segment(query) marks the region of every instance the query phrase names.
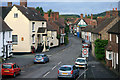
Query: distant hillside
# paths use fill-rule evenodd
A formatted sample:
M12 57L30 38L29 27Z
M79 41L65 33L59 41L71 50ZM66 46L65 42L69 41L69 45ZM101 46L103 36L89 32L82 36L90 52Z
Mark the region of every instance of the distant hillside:
M104 13L94 14L92 15L95 17L105 16L106 14L106 12L102 12ZM118 12L120 17L120 10ZM112 11L109 12L112 14Z
M80 18L80 16L75 14L67 14L63 15L60 15L60 17L65 18L63 19L67 20L67 18Z

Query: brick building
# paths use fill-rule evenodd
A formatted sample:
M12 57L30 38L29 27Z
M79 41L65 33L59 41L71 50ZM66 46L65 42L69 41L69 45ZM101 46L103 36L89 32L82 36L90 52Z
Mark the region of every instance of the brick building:
M116 71L117 72L119 72L119 68L120 64L117 62L119 62L118 59L119 58L118 55L119 54L118 51L118 36L120 32L119 33L120 28L117 27L120 27L119 23L120 23L120 19L119 22L117 22L113 27L108 30L108 45L106 47L106 51L105 55L106 65L110 68Z

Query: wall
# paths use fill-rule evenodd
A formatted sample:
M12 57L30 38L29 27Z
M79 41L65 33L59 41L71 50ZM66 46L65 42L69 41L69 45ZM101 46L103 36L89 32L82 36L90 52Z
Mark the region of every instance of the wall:
M0 32L0 55L1 57L3 55L2 50L3 52L2 46L3 48L3 32Z
M29 27L29 21L18 9L14 6L11 10L6 17L4 21L6 22L11 29L13 29L12 35L18 35L18 44L17 45L13 45L13 52L30 52L31 51L30 40L30 29L29 31L30 27L29 29L30 25ZM14 18L14 13L18 13L18 18ZM23 41L21 40L22 36L24 40Z

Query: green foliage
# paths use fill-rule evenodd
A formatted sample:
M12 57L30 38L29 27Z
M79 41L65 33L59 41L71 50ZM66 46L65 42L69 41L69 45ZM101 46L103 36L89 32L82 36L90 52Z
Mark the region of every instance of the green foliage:
M65 38L65 45L67 45L69 43L68 36L66 34L64 38Z
M52 9L49 9L49 11L47 11L49 18L52 11L53 13Z
M44 12L42 8L43 7L36 7L36 10L39 11L40 11L41 15L44 16Z
M98 39L94 42L95 44L95 54L98 59L103 60L105 56L105 47L108 43L108 40L102 40Z
M66 25L65 30L66 36L68 36L69 31L70 33L69 27L70 26Z
M57 35L57 39L60 39L60 35L58 33Z

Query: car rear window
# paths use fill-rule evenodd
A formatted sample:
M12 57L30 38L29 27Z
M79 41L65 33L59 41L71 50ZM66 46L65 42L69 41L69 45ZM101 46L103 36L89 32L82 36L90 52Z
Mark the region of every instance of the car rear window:
M60 70L63 71L71 71L71 67L61 67Z
M37 55L34 57L38 58L45 57L42 55Z
M12 67L12 65L2 65L2 68L6 68L11 69Z
M85 60L83 59L77 59L76 62L85 63Z

